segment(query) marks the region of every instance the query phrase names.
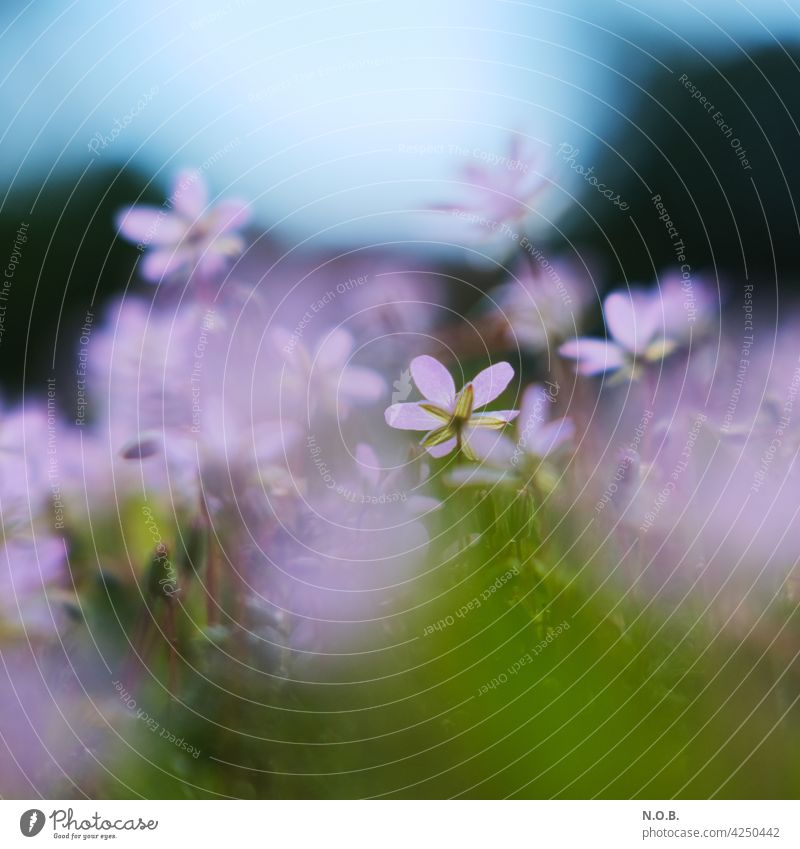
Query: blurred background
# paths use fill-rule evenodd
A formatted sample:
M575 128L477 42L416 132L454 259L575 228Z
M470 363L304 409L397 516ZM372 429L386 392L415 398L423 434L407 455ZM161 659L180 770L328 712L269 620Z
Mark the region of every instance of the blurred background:
M0 768L0 794L56 787L63 795L408 796L796 796L800 785L800 584L796 554L798 433L787 435L780 455L766 453L800 386L792 320L778 333L800 274L798 191L800 13L783 0L683 2L568 0L547 6L513 0L318 0L292 5L241 0L76 0L68 5L7 1L0 6L0 267L0 392L9 404L22 396L31 415L12 417L2 477L30 512L29 465L40 463L52 569L68 560L54 599L68 626L43 647L8 638L0 673L10 709L0 711L0 737L31 753ZM516 373L498 409L512 408L531 381L561 380L558 415L572 415L579 444L563 478L495 493L453 488L414 440L387 428L384 407L414 396L408 363L432 341L460 385L493 358L508 357ZM139 272L143 253L116 234L115 215L131 203L161 207L181 169L197 168L214 201L244 197L252 207L242 254L231 261L219 316L209 320L205 292L147 283ZM702 342L618 389L576 377L557 345L579 333L603 333L600 297L612 289L681 280L681 265L697 284ZM338 560L336 535L320 519L328 490L312 450L319 438L329 462L350 473L364 444L387 450L368 470L372 480L411 464L436 504L424 520L389 524L391 543L414 551L402 570L363 542L378 537L359 511L342 549L388 583L365 603ZM317 354L331 327L347 327L358 360L348 427L340 428L340 382L350 350L339 335L329 371L303 373L293 387L325 424L318 429L284 401L281 356L262 340L276 323L302 337L304 314L332 287L343 294L301 342ZM208 396L229 418L206 418L204 479L192 476L184 504L171 462L195 472L196 448L176 459L149 442L138 405L152 402L167 438L186 425L188 380L205 333ZM247 599L246 632L221 626L199 601L216 563L215 528L229 525L234 563L264 580L249 596L232 580L231 599ZM631 488L647 508L660 496L641 481L674 473L694 441L707 492L687 472L655 531L623 523ZM253 399L299 425L303 473L245 451L277 431L276 418L253 414ZM62 481L53 489L54 407L80 404L87 348L96 385L85 430L73 407L60 410ZM162 549L173 552L188 590L182 616L157 588ZM369 624L361 654L302 631L308 625ZM755 313L759 362L739 381L743 302ZM57 706L56 732L33 744L22 713ZM336 619L316 596L332 573L353 621ZM434 627L499 581L462 630ZM48 776L50 745L69 767L93 752L100 769ZM543 657L498 692L487 686L535 647ZM515 301L510 275L523 267L541 298ZM543 297L553 281L538 258L552 258L571 290ZM29 576L33 549L8 546L7 562ZM773 474L758 502L750 496L763 455ZM163 537L141 520L150 485ZM604 514L594 502L618 475L620 495ZM129 701L181 741L156 739ZM654 419L650 435L630 448L643 409ZM321 613L284 600L297 583ZM742 394L734 426L722 434L717 422ZM504 209L516 179L538 187ZM300 625L265 611L253 601L258 592ZM193 489L210 481L221 490L216 507ZM374 275L377 286L347 288L357 275ZM488 207L469 198L486 177ZM251 432L215 426L238 415ZM158 644L149 667L136 641ZM67 502L67 530L48 511ZM733 331L719 332L717 295ZM697 408L710 426L689 431ZM186 669L176 669L176 648L187 648ZM348 501L330 506L336 528ZM229 475L229 454L249 487ZM160 484L144 484L148 459ZM151 604L161 633L147 631Z
M28 240L9 292L9 317L1 343L0 378L6 392L19 392L25 380L40 382L73 349L88 308L97 312L114 293L139 284L132 272L136 249L115 239L113 212L136 199L160 204L177 169L200 167L215 194L244 195L254 203L256 245L241 262L284 263L295 256L381 245L431 254L454 268L478 263L489 284L496 269L476 255L469 224L427 211L430 205L458 197L465 166L505 155L508 131L521 131L540 152L548 188L538 199L527 230L551 253L568 253L577 242L598 262L600 288L618 282L646 282L675 261L674 246L651 200L659 193L689 251L693 271L757 282L762 313L779 296L791 296L798 267L798 214L792 197L798 178L798 12L781 0L685 3L564 1L551 8L524 2L311 2L301 8L239 0L115 3L81 0L62 8L10 0L2 4L2 102L0 242L10 255L19 224L28 223ZM609 203L576 167L598 173L628 209Z

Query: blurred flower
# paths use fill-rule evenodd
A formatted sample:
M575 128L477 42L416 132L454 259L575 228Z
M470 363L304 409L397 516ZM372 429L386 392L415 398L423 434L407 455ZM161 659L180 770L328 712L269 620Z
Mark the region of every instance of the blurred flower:
M0 737L3 753L0 757L0 792L4 798L60 797L85 781L103 753L104 736L98 732L98 713L95 702L85 693L82 677L87 670L78 671L76 658L67 654L63 643L56 643L51 647L27 645L22 640L4 643L0 649ZM95 654L96 668L103 668L103 661Z
M544 177L533 168L533 156L530 151L525 149L522 137L515 133L511 138L506 156L488 155L466 165L462 173L462 179L467 189L464 200L450 204L436 205L436 209L452 213L493 233L501 235L513 224L522 220L531 212L530 203L547 185Z
M146 253L140 267L141 275L150 282L156 282L180 272L196 272L204 277L211 277L223 271L229 258L237 255L244 250L245 243L238 231L247 223L248 213L246 202L239 200L224 200L212 206L208 206L208 190L204 179L199 171L187 170L180 173L175 181L172 194L162 208L140 205L123 209L117 216L116 221L119 234Z
M249 586L247 607L256 624L255 631L273 643L302 652L334 652L363 639L371 631L370 641L380 637L384 618L390 619L393 605L406 593L428 550L429 535L421 517L442 507L440 501L420 493L427 479L424 468L413 466L421 472L415 483L409 480L409 467L385 473L373 447L360 442L343 473L303 499L296 499L288 513L281 516L279 530L272 528L257 551L253 549L245 572Z
M519 261L511 280L491 290L486 299L491 305L493 319L499 326L499 333L509 346L527 348L534 351L543 351L574 334L580 325L582 317L594 297L594 290L583 270L572 264L561 261L551 262L541 255L536 257L536 267L528 257Z
M680 283L673 278L669 280L664 289L619 291L608 295L604 302L604 316L611 340L581 337L565 343L558 349L562 355L576 360L578 374L593 375L609 371L619 371L622 376L637 377L641 369L641 362L659 362L691 337L691 329L685 315L685 301ZM693 308L701 313L705 323L711 309L710 298ZM696 290L703 291L699 282Z
M262 343L263 317L255 298L247 306L228 309L224 303L211 308L190 302L169 310L129 297L115 308L106 327L97 331L89 356L90 390L98 412L95 429L112 462L111 470L122 495L129 486L147 487L149 495L165 495L183 505L196 505L201 483L205 494L214 501L228 501L244 494L248 486L270 488L273 481L280 482L285 455L298 432L292 420L281 421L278 396L280 374L274 367L274 352ZM136 468L137 474L126 473L121 466Z
M656 292L661 302L661 308L666 336L681 345L686 344L691 337L697 337L708 331L713 318L717 315L719 308L719 298L705 278L697 277L686 277L678 270L671 270L662 275Z
M516 445L516 450L537 459L545 459L556 453L573 439L575 432L574 424L570 418L566 417L550 420L548 412L555 399L547 389L540 385L531 385L523 392L518 429L519 433ZM515 461L512 456L512 465Z
M5 628L14 625L27 630L45 628L54 619L46 601L45 590L64 579L66 555L64 541L58 530L64 526L64 508L58 452L60 445L60 424L50 412L38 407L27 409L21 407L5 411L0 429L0 618Z
M355 339L349 331L339 327L328 333L317 345L312 356L297 336L282 329L273 330L273 341L289 367L281 376L281 391L288 395L289 401L302 408L329 412L341 417L347 417L353 405L375 404L386 392L386 381L375 369L350 363L355 346Z
M419 484L407 491L403 486L402 469L384 475L381 469L380 462L373 447L363 442L356 446L355 457L360 485L355 487L348 496L354 495L362 503L385 503L402 505L401 510L406 512L409 516L420 516L441 507L442 503L437 499L421 494L417 491L427 478L427 468L421 471Z
M475 435L472 446L483 462L479 467L463 467L452 471L448 480L453 485L508 483L516 486L524 485L532 476L543 489L550 491L557 477L548 461L573 440L575 432L574 422L568 417L549 420L549 409L555 400L551 387L546 388L540 385L531 385L523 392L520 413L517 422L517 438L515 442L506 435L494 436L485 432Z
M385 412L385 419L390 426L399 429L429 431L421 443L433 457L443 457L456 448L461 449L469 459L478 459L471 443L474 434L480 428L501 429L518 415L518 411L473 412L497 398L505 389L513 377L514 371L508 363L502 362L483 370L457 394L452 377L445 367L432 357L426 355L415 358L410 365L412 377L425 402L392 404Z

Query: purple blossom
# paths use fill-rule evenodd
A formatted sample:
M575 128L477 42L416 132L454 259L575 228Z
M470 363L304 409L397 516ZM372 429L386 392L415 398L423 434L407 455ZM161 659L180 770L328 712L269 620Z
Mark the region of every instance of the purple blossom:
M180 173L175 181L171 196L162 209L141 204L121 210L116 219L118 233L147 253L139 266L142 276L150 282L157 282L181 272L197 273L204 278L210 278L222 272L229 258L240 254L244 249L245 243L238 231L248 222L248 210L245 201L230 199L209 206L207 185L199 171L187 170Z
M712 310L706 288L698 282L694 290L698 293L697 300L689 301L690 293L684 291L680 282L671 276L663 287L647 291L636 289L615 292L607 296L604 302L604 315L610 339L579 337L563 344L558 350L563 356L577 360L576 370L582 375L593 375L613 371L633 377L637 377L643 363L660 361L691 337L691 325L696 317L687 308L687 303L703 320L698 328L705 325Z
M506 362L501 362L482 371L458 393L449 371L433 357L425 355L414 358L410 365L411 375L418 389L425 398L423 402L393 404L385 410L385 420L390 426L399 429L428 431L421 443L433 457L443 457L458 447L470 459L478 459L473 443L476 433L485 428L499 430L518 415L518 411L512 410L485 412L475 412L497 398L506 389L514 374L513 368Z
M401 486L403 479L399 469L384 475L377 455L372 446L365 443L359 443L356 447L355 453L358 475L361 482L359 495L362 501L380 504L382 495L393 508L397 502L396 495L400 494L399 509L395 508L398 514L417 517L439 509L442 505L440 500L422 494L417 490L427 480L427 472L421 475L419 485L411 488L408 492Z
M567 417L550 420L549 409L553 402L553 395L541 385L531 385L523 392L519 417L517 421L517 437L515 441L504 435L494 435L484 431L473 437L473 448L483 461L481 467L454 469L449 478L450 484L493 484L502 482L517 485L533 468L533 476L541 483L545 483L553 477L547 463L574 438L575 430L573 421Z
M58 459L61 431L59 426L42 407L20 408L3 411L3 422L0 428L0 624L7 629L13 624L26 630L47 628L53 617L46 600L45 591L66 578L64 541L54 528L63 525L61 475Z
M349 414L351 407L376 403L386 392L386 382L378 372L370 367L358 365L351 362L356 343L351 333L342 327L337 327L326 335L316 346L313 352L308 351L298 336L283 329L273 330L272 341L286 362L287 368L281 376L281 392L285 395L290 406L294 403L298 407L332 413L344 418Z
M547 459L564 447L572 440L575 434L574 422L568 416L550 420L548 411L554 401L552 395L542 385L531 385L523 392L520 416L518 423L519 436L517 442L517 448L531 457L538 459Z
M274 368L274 352L262 343L262 315L256 302L234 312L223 305L208 309L193 301L171 311L152 306L141 299L128 298L113 309L107 327L96 332L89 355L89 388L97 409L95 427L84 433L82 465L88 469L87 495L108 506L107 491L110 485L123 491L144 487L155 499L174 498L183 504L197 504L199 482L213 499L229 501L247 488L281 484L287 455L297 436L297 427L290 419L281 417L278 400L279 370Z
M467 189L463 201L448 204L436 205L436 209L453 213L497 232L499 227L523 220L531 211L530 203L546 185L546 180L530 165L534 157L524 146L523 138L515 133L511 138L506 155L494 157L492 162L488 156L469 163L463 168L462 179Z
M492 290L487 297L491 310L491 321L507 344L513 347L519 346L535 351L544 351L573 334L594 297L594 288L585 268L563 261L550 261L536 253L519 261L511 279Z

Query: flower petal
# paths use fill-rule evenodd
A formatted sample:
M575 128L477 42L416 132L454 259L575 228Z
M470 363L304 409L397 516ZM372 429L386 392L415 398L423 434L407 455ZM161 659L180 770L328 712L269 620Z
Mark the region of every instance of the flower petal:
M625 364L625 354L622 348L614 342L585 337L580 337L560 345L559 352L562 356L577 360L576 370L582 375L592 375L618 369Z
M190 248L181 249L163 248L148 253L140 262L138 268L141 275L148 281L157 282L166 276L170 275L183 268L192 264L194 253Z
M483 428L473 428L469 427L464 430L463 441L468 442L473 454L480 460L497 467L505 467L510 464L515 450L513 442L506 436L495 431Z
M352 335L345 328L338 327L331 332L320 342L316 353L317 361L315 367L334 371L346 363L355 346L355 342Z
M369 368L358 366L350 366L342 372L339 384L339 392L345 399L361 403L372 403L379 400L386 393L386 383L379 373Z
M569 418L562 418L545 424L536 433L532 434L525 447L527 452L538 458L545 458L574 438L575 428L573 421Z
M177 244L185 235L188 226L180 217L170 214L164 210L148 206L133 206L120 210L115 219L117 229L120 235L132 242L136 242L144 246L151 245L155 246Z
M414 358L409 366L415 384L423 396L429 400L446 409L451 409L455 399L455 385L452 377L447 369L433 357L425 355Z
M170 199L173 207L178 213L193 221L201 217L205 211L208 201L208 196L206 183L200 172L194 169L189 169L179 172L173 185L173 191Z
M658 325L658 313L661 307L648 294L636 291L628 293L616 292L609 295L604 302L604 315L609 331L615 340L632 353L642 353L650 343Z
M494 400L504 391L514 376L514 370L508 362L501 362L481 371L472 382L474 393L473 408L479 408Z
M240 229L247 224L250 216L249 205L242 199L225 199L214 205L208 216L208 229L211 234L218 235Z
M522 435L528 437L537 432L548 418L550 402L548 392L540 385L534 384L526 388L522 397L519 427L522 431Z
M456 438L454 436L452 439L437 445L427 447L427 452L432 456L438 458L444 457L455 449L457 442Z
M374 449L368 444L364 443L360 443L356 446L355 453L355 457L358 468L358 472L361 477L372 489L378 485L381 475L382 468Z
M429 431L436 428L441 424L438 419L426 411L417 403L398 403L387 408L385 412L385 419L388 425L397 429Z

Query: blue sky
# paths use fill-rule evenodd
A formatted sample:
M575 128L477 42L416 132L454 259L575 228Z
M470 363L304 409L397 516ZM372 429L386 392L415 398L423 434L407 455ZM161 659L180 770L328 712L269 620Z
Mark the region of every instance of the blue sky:
M186 165L204 165L213 191L254 197L258 221L294 239L336 244L423 236L438 225L406 212L453 196L465 151L482 150L502 155L508 130L519 130L547 146L569 141L590 162L593 149L612 138L618 116L635 89L632 81L658 65L653 55L670 45L711 61L798 30L799 17L786 3L768 0L662 3L573 0L543 4L473 0L269 3L252 0L198 0L118 2L80 0L68 5L4 3L0 46L0 92L6 124L2 131L0 168L11 191L67 173L72 178L101 164L139 169L165 189L173 172ZM565 194L543 212L555 218L575 184L562 174Z

